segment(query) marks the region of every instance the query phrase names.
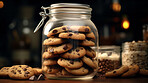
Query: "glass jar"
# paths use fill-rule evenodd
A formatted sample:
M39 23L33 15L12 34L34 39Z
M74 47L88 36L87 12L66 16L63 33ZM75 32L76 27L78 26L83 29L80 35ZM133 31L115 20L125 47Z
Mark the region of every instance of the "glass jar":
M148 24L144 24L146 25L143 25L143 40L148 42Z
M91 48L92 46L97 48L98 46L98 33L97 29L92 21L90 20L91 16L91 10L92 10L89 5L84 4L70 3L56 3L58 4L53 4L49 7L43 7L41 8L45 11L40 13L43 17L41 21L35 31L36 32L40 27L47 16L51 18L48 21L45 25L43 30L42 45L42 68L44 73L47 78L52 79L89 79L94 77L97 72L98 64L96 54L97 56L96 51L95 51ZM49 13L47 14L45 9L49 9Z
M135 65L135 64L139 66L140 69L148 69L148 44L144 41L139 41L137 42L134 41L130 42L126 42L122 44L122 65L126 65L130 66L131 65Z
M103 74L109 71L111 71L120 67L121 66L120 63L121 63L120 56L120 46L101 46L99 47L98 60L98 73Z

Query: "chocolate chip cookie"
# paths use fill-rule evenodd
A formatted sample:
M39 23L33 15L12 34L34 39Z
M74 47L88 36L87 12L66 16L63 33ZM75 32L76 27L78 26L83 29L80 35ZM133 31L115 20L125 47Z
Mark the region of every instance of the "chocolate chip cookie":
M82 33L78 33L70 32L66 32L64 33L60 33L59 36L61 38L71 39L80 40L85 40L86 36Z
M63 26L55 28L50 31L49 32L47 35L47 37L50 37L57 34L68 30L67 27L68 26Z
M72 44L68 43L69 44L63 44L59 46L49 46L47 50L48 50L49 53L54 54L60 54L66 52L71 49L72 49L73 45L72 47Z
M65 68L68 72L74 75L84 75L88 74L89 70L83 67L77 69L73 69Z
M95 58L96 57L96 53L92 48L88 47L84 49L86 49L86 55L90 57Z
M142 69L141 68L139 74L141 75L148 76L148 70Z
M43 72L45 72L49 74L54 74L60 71L61 69L62 68L58 65L51 65L49 66L43 66L42 68Z
M92 68L95 69L98 67L98 63L95 59L84 56L82 59L82 61Z
M52 54L48 52L44 52L42 55L43 58L46 59L50 58L59 57L59 55L57 54Z
M71 32L72 31L85 32L90 32L91 30L89 26L68 26L68 28Z
M130 67L129 65L129 70L121 75L121 77L129 77L133 76L137 73L139 72L139 66L137 65L131 65Z
M8 74L10 78L15 79L27 79L34 75L34 72L32 68L26 65L14 65L16 66L12 66L9 70L9 74Z
M0 77L8 77L8 75L10 67L3 67L2 69L1 67L0 73Z
M59 61L57 62L60 66L72 69L76 68L80 68L83 64L83 62L81 60L77 59L72 59L68 60L68 59L61 58L57 60Z
M93 41L89 40L85 39L87 40L80 41L79 44L79 45L86 46L94 46L95 44Z
M95 36L93 32L90 32L85 34L86 36L86 38L93 39L95 39Z
M49 59L44 59L42 64L45 65L53 65L57 64L57 60L59 59L55 58L47 58Z
M105 77L116 77L121 75L127 71L128 71L129 67L125 65L122 66L118 69L116 69L112 71L105 73Z
M74 59L83 57L86 53L86 50L82 47L78 47L76 48L71 50L61 55L61 57L70 59Z
M67 41L65 39L57 38L47 38L49 39L45 39L43 42L43 45L58 45L63 43Z
M39 75L42 74L42 69L40 68L33 68L34 72L35 75Z

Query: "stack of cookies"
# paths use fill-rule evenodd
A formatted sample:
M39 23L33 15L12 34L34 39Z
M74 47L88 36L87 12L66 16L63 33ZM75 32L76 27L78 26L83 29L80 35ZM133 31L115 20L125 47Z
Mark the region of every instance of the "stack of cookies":
M43 60L42 65L43 72L45 72L45 75L56 76L74 76L72 75L80 76L87 75L91 73L96 71L98 64L96 58L95 60L96 54L96 53L91 47L91 46L95 46L95 39L96 39L94 34L91 30L89 26L60 26L62 27L57 27L53 29L51 29L47 35L47 40L46 38L43 42L43 51L42 56Z

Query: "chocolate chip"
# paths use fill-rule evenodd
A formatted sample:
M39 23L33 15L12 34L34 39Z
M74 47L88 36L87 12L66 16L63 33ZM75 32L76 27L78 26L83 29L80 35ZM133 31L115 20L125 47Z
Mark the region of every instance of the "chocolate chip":
M26 74L24 74L24 77L28 77L28 75Z
M79 52L81 50L77 49L76 48L76 52Z
M52 33L57 33L58 31L57 30L53 30Z
M22 65L18 66L21 67L21 66Z
M25 74L30 74L30 72L26 71Z
M87 28L86 27L85 32L89 32L89 29Z
M80 54L77 55L80 56Z
M71 64L74 64L74 61L70 61Z
M37 78L34 74L34 76L32 76L28 79L31 81L33 81L37 80Z
M70 34L67 36L72 36L74 34Z
M63 60L62 58L61 61Z
M113 71L113 73L116 73L116 71Z
M66 27L61 28L64 30L66 30Z
M68 48L68 46L66 45L62 48L65 50L69 49Z
M54 49L50 49L50 52L53 53L54 53Z
M82 50L83 50L82 46L81 49Z
M26 71L28 69L25 68L22 70Z
M14 70L10 71L14 74L16 74L16 72Z
M21 74L22 74L21 71L22 70L16 70Z
M38 80L45 80L44 77L46 77L42 74L41 73L37 79Z
M48 69L48 72L52 72L52 69Z

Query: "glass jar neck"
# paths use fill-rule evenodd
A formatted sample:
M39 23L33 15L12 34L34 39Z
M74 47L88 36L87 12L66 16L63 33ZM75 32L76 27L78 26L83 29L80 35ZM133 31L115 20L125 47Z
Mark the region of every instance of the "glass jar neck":
M91 16L92 15L80 14L66 14L62 13L60 14L52 14L49 16L51 20L52 19L56 19L54 20L63 19L70 19L73 20L71 19L75 20L73 19L86 20L90 20Z

